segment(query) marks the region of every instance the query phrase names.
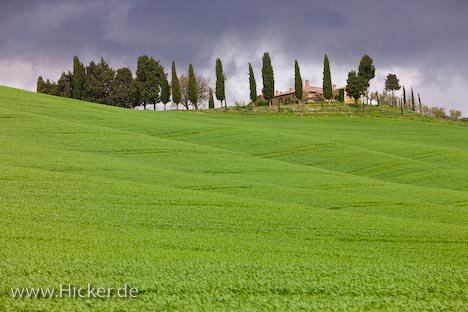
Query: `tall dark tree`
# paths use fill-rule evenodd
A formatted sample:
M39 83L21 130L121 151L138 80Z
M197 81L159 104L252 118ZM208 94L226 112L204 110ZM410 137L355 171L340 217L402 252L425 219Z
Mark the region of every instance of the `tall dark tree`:
M368 55L364 55L361 60L359 65L358 74L365 77L366 78L367 86L365 92L367 101L368 103L369 98L369 94L370 82L375 76L375 67L373 63L373 59L369 56Z
M72 88L73 98L77 99L81 99L82 97L84 85L85 77L85 66L82 64L77 56L76 55L73 59L73 67L72 84Z
M303 84L299 66L297 60L295 60L295 96L297 100L301 103L302 103L303 95Z
M209 109L214 109L215 107L214 103L213 92L211 88L209 90L209 99L208 103L209 105Z
M195 75L192 64L190 62L189 66L188 81L188 98L196 110L198 110L198 87Z
M153 108L156 112L156 106L161 100L162 78L162 73L164 73L164 69L163 68L160 64L158 60L157 62L152 56L150 59L149 68L151 73L149 83L153 88L153 91L151 100L153 103Z
M249 63L249 76L250 94L250 99L254 106L257 100L257 87L253 69L251 63Z
M407 101L406 90L404 86L403 85L403 101L405 109L407 105Z
M395 91L402 89L399 83L399 80L395 74L388 74L385 81L385 89L386 91L390 91L392 95L392 106L394 102L394 95Z
M72 76L71 72L65 73L64 71L61 75L61 76L57 82L57 95L63 97L71 98L72 96Z
M92 60L86 67L86 72L85 79L81 96L81 99L92 102L98 102L98 98L97 94L102 92L98 91L99 80L98 65Z
M37 80L37 85L36 89L37 93L46 93L46 83L43 78L42 76L39 76Z
M156 104L160 102L161 69L161 64L152 57L145 55L143 55L138 58L137 64L136 79L135 78L137 100L139 104L143 105L145 110L147 104L153 104L156 110Z
M415 105L415 99L413 89L411 86L411 107L412 111L415 111L416 110Z
M112 86L114 78L115 72L101 56L99 63L90 62L90 63L86 68L86 72L83 91L82 95L82 99L93 102L105 104L111 104L111 98Z
M132 107L136 105L134 97L135 95L135 84L131 70L125 67L117 70L112 88L112 105L123 107Z
M169 83L167 78L167 74L165 73L163 68L161 68L161 102L162 102L164 106L164 110L166 110L166 106L169 101L170 101L171 91Z
M41 75L40 77L39 75L37 82L37 92L40 93L51 95L58 95L58 88L56 83L47 79L45 82L44 80Z
M221 103L221 108L222 106L222 102L225 101L225 81L225 76L223 70L222 62L221 62L220 58L217 58L216 61L215 72L216 70L216 87L215 94L216 92L216 97ZM225 107L227 110L227 106L226 101L225 103Z
M327 98L327 100L330 105L330 102L333 97L333 89L331 77L331 73L330 69L329 60L327 55L325 55L324 59L323 80L323 95L326 100Z
M271 110L271 102L274 96L275 87L274 84L274 74L270 56L268 52L265 52L262 59L262 64L263 62L262 69L263 87L262 91L264 99L268 101L270 110Z
M419 108L419 112L422 113L422 104L420 95L418 92L418 96Z
M45 83L44 93L46 94L53 95L58 95L58 90L57 85L54 81L50 81L48 78Z
M366 89L367 85L367 81L365 77L361 75L358 75L354 70L350 72L349 72L347 81L346 90L347 94L352 97L354 98L355 104L357 104L358 99L363 95Z
M172 101L176 104L176 108L178 111L178 107L181 102L182 98L181 88L178 76L176 70L175 63L173 60L172 65L172 74L171 81L172 97Z

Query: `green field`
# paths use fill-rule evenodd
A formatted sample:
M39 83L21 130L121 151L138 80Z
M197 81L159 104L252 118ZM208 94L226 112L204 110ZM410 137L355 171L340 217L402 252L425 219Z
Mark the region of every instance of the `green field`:
M161 112L127 110L0 87L0 311L67 311L82 310L115 311L195 311L254 310L277 311L468 311L468 126L454 123L365 116L303 116L284 113L264 114L183 111ZM118 287L126 283L141 290L136 299L12 298L11 287L58 287L59 283L86 286L88 282L100 287Z

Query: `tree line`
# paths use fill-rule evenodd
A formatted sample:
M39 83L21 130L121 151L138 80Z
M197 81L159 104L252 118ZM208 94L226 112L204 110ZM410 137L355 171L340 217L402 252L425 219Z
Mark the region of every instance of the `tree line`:
M177 75L175 61L172 62L170 80L166 71L159 61L148 55L143 55L137 58L137 69L134 77L132 71L127 67L120 68L115 71L102 56L98 62L91 61L86 67L76 55L73 59L73 71L63 72L57 82L45 80L40 76L37 81L37 92L110 105L131 108L142 106L146 109L147 105L153 105L155 110L158 103L162 103L165 110L167 105L171 100L179 110L179 104L187 109L192 108L199 109L201 102L208 101L208 108L215 108L214 97L220 102L220 106L227 109L225 86L226 79L221 58L216 58L215 65L216 82L214 93L211 88L209 79L196 74L193 65L189 64L187 74ZM416 103L413 88L411 88L411 96L407 98L405 86L403 89L403 98L395 98L395 92L402 89L397 74L387 74L384 91L380 94L376 92L370 93L370 82L375 76L376 68L372 58L365 54L361 59L357 70L351 70L348 74L345 88L347 96L353 98L356 104L360 98L365 97L366 101L362 100L362 110L369 101L377 100L377 105L382 103L395 106L400 106L402 113L404 108L422 112L421 98L418 92L418 104ZM263 84L261 91L261 98L267 101L271 110L272 100L275 95L275 78L271 59L269 53L265 52L262 57L262 65L261 72ZM323 61L323 99L329 103L334 101L345 102L343 89L337 94L333 88L329 57L325 55ZM295 59L294 70L295 97L298 103L303 104L304 97L303 84L299 63ZM248 71L251 101L254 106L259 99L253 66L249 62Z
M198 110L200 101L206 101L212 94L208 79L195 73L193 65L189 64L188 73L178 77L174 61L172 63L170 83L167 73L159 61L150 56L143 55L138 58L135 77L130 69L126 67L120 68L116 70L109 66L108 62L102 57L98 62L91 61L86 67L76 55L73 59L73 70L62 73L61 77L55 82L48 79L44 80L41 75L37 80L37 92L98 103L129 108L142 106L146 109L147 105L153 105L155 110L158 103L163 103L165 110L167 105L171 100L177 108L181 105L188 109L192 107ZM217 82L216 95L221 102L225 100L224 89L224 82ZM217 67L219 79L224 78L221 61Z

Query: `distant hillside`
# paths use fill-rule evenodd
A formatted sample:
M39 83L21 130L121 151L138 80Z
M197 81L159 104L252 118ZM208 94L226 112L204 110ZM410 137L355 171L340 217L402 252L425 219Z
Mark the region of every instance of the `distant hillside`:
M468 127L460 124L396 118L397 114L388 117L375 111L360 115L318 115L219 112L187 111L152 112L118 108L0 87L0 260L0 305L11 310L191 310L340 310L345 311L408 310L468 311ZM112 298L102 300L68 298L36 299L13 299L10 287L56 287L64 283L85 286L89 283L102 287L119 287L126 283L140 290L137 299L123 300Z

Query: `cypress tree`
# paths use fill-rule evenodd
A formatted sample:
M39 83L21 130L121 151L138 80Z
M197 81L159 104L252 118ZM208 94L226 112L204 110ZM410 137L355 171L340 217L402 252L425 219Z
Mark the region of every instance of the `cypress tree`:
M159 61L157 61L151 56L148 65L148 70L147 81L146 86L147 84L147 90L149 101L153 103L154 110L156 111L156 104L161 101L160 93L161 89L161 84L162 80L161 76L163 71L162 67L159 63Z
M93 102L97 102L98 95L98 91L99 77L98 68L97 64L92 60L86 67L86 74L82 92L81 99L86 101Z
M328 100L330 106L330 102L333 97L333 88L332 84L330 68L328 56L325 54L324 60L323 79L323 94L324 98Z
M71 72L65 73L64 71L61 75L61 76L57 82L57 95L63 97L71 98L72 96L72 76Z
M170 101L170 97L171 93L170 86L168 82L166 73L165 73L163 67L161 70L161 101L164 105L164 110L166 110L166 106L169 101Z
M209 90L209 100L208 105L209 103L209 109L214 109L215 107L214 103L213 92L211 88Z
M403 96L404 106L406 109L407 103L406 90L404 86L403 87Z
M411 105L412 111L415 111L415 99L413 89L411 86Z
M53 95L57 95L57 84L53 81L49 81L51 80L47 79L44 85L44 93L46 94Z
M420 95L418 92L418 96L419 108L419 112L422 113L422 105Z
M253 69L251 63L249 63L249 75L250 93L250 99L254 105L254 107L257 100L257 89L256 82Z
M160 102L161 76L161 66L158 61L153 58L146 55L143 55L138 58L137 65L136 77L135 81L136 87L136 92L138 103L144 105L144 109L146 109L146 104L153 103L155 109L156 107L156 103Z
M73 98L78 99L82 99L85 79L85 68L83 64L82 64L77 56L74 56L73 61L73 65L72 86L72 92Z
M215 72L216 70L216 87L215 94L216 92L216 97L221 103L221 108L222 106L222 102L225 101L225 107L227 110L227 105L225 99L225 76L223 70L222 62L221 62L220 58L217 58L216 61Z
M365 92L367 100L368 102L369 98L369 94L370 80L372 80L375 76L375 66L374 66L372 58L367 55L364 55L361 60L360 63L358 70L358 74L365 77L367 82L367 86Z
M42 76L39 76L37 80L37 87L36 89L37 93L45 93L46 89L45 82Z
M112 105L123 107L132 107L134 103L135 84L131 70L125 67L117 70L112 88Z
M172 97L172 101L176 104L176 108L178 111L178 106L180 103L182 99L182 95L181 91L180 82L176 72L175 62L173 60L172 65L172 77L171 81Z
M264 99L268 101L269 103L269 108L271 111L271 101L274 96L274 74L272 66L270 57L268 52L265 52L262 59L262 64L263 62L262 69L263 87L262 91Z
M135 81L137 100L138 105L143 105L143 106L146 111L147 98L145 93L145 89L146 71L147 64L149 60L149 56L143 55L138 57L137 63L137 67Z
M188 97L190 101L196 110L198 110L198 88L192 64L190 62L189 67L189 72L188 93Z
M300 103L302 103L303 95L303 86L302 79L299 66L297 60L295 60L295 95L296 99L298 99Z
M86 68L86 73L85 80L83 85L82 98L88 101L104 104L111 104L112 87L114 80L115 76L115 72L101 56L99 63L91 62Z

